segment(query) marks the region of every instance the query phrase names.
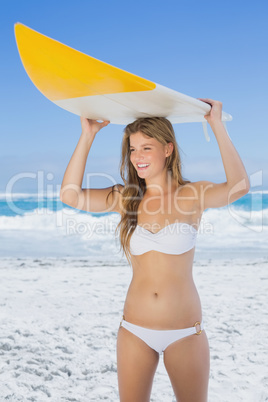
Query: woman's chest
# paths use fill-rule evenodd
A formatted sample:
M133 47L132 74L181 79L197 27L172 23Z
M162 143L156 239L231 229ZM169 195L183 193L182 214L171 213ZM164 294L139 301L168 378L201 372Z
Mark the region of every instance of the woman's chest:
M156 196L144 197L139 205L137 213L137 221L138 225L146 226L147 229L154 233L162 228L175 222L184 222L190 224L198 223L201 217L197 204L191 199L187 197L176 197L171 194L164 197Z

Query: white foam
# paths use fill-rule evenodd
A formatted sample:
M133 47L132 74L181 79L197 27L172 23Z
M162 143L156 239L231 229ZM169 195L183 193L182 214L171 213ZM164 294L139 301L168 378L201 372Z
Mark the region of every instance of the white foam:
M66 255L81 256L95 256L101 258L118 255L119 251L119 236L114 233L119 220L119 214L114 213L101 216L95 216L83 213L77 210L66 208L61 210L53 211L46 208L40 208L22 215L12 216L0 216L0 233L1 237L0 256L16 255L33 256L43 255L48 256L62 256ZM233 253L266 253L268 242L268 209L250 212L230 206L226 208L206 210L203 215L198 234L196 246L196 252L199 257L203 253L223 253L227 250Z
M1 237L0 252L0 256L72 256L90 256L105 260L116 258L122 259L122 255L119 251L118 234L116 237L115 230L119 219L118 214L109 214L108 216L96 217L89 214L83 214L78 211L65 208L57 212L46 209L37 209L32 212L28 212L21 216L0 216L0 233Z

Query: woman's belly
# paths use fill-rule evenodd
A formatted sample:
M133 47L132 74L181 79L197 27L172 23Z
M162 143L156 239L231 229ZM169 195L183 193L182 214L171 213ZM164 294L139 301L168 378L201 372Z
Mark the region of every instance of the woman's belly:
M177 256L165 257L156 252L155 261L151 254L148 265L146 259L133 264L133 277L128 290L124 308L124 312L125 320L137 325L154 329L177 329L190 327L194 325L196 321L202 321L202 313L200 299L192 277L192 265L189 263L189 255L181 258ZM184 257L188 257L184 262Z

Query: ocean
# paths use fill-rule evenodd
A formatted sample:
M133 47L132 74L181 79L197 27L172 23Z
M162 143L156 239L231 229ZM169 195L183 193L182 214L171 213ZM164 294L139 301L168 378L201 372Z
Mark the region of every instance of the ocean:
M121 264L127 263L125 257L120 251L119 238L115 231L120 215L116 213L89 213L71 208L61 202L58 195L22 194L0 194L0 257L33 257L37 258L48 257L67 257L87 258L94 264L112 263ZM268 257L268 192L257 191L249 193L233 203L221 208L204 210L198 234L195 253L195 259L210 258L249 258Z

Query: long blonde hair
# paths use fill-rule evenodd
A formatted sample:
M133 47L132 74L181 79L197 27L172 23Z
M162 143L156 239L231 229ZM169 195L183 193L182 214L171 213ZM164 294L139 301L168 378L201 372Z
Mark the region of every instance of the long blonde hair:
M135 133L140 132L149 137L154 138L162 144L165 145L169 143L173 143L173 151L171 155L166 158L166 164L167 170L171 171L172 178L180 185L191 182L183 179L181 172L181 160L179 151L175 136L174 130L170 121L163 117L152 117L148 118L140 118L125 127L122 143L122 149L120 167L120 174L125 186L122 192L122 207L121 219L117 226L116 231L120 228L120 237L121 249L125 254L130 264L130 238L137 225L137 213L139 205L146 191L146 184L145 180L139 177L136 170L130 160L130 135Z

